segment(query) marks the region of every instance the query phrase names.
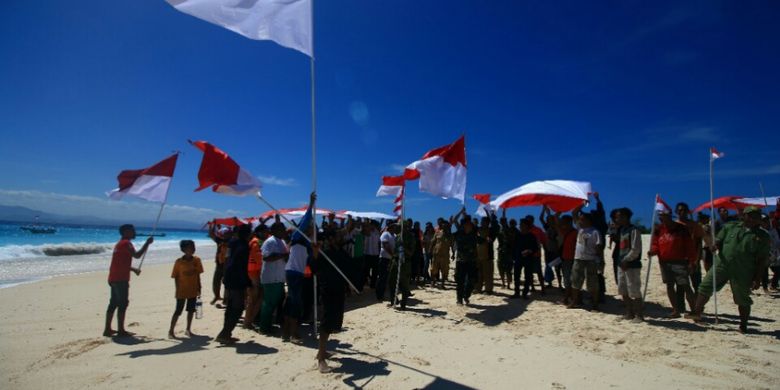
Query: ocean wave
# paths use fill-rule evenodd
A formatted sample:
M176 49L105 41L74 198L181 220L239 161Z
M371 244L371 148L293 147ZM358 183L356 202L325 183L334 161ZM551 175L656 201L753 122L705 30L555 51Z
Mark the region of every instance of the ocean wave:
M114 243L103 243L85 242L83 243L67 243L53 244L31 245L10 245L0 246L0 261L8 260L43 257L54 257L69 256L110 254L113 249ZM173 249L179 247L179 240L160 240L151 245L150 250ZM213 244L210 240L195 240L197 246ZM143 241L134 243L139 250Z

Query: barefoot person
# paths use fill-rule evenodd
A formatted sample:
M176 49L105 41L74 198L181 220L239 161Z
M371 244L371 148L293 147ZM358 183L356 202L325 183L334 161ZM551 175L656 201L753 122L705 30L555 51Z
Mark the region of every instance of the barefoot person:
M618 290L623 299L626 311L624 319L639 322L644 320L642 305L641 278L641 257L642 249L641 232L630 222L633 214L629 208L619 208L615 214L616 232L616 240L615 257L618 261L617 278Z
M224 272L223 281L225 288L225 300L226 304L223 327L221 331L215 339L218 342L222 344L232 344L239 340L232 337L232 332L238 323L245 306L246 290L252 285L248 274L249 244L252 232L251 225L241 225L236 230L236 236L229 244L230 254L228 259L224 265Z
M289 246L289 258L285 267L285 272L288 290L287 296L284 305L284 312L285 312L282 337L283 341L291 341L297 344L303 343L298 334L298 325L302 318L303 312L303 291L304 273L311 255L311 245L307 239L297 229L292 235ZM313 217L312 208L316 200L316 193L312 192L310 196L310 201L308 209L298 225L298 229L303 232L308 236L312 236Z
M331 334L341 332L343 323L345 298L347 283L334 267L319 253L318 246L322 244L322 251L344 272L349 274L349 257L344 247L343 231L329 230L322 233L320 237L321 243L313 245L312 264L312 269L318 277L320 287L323 310L319 331L319 337L318 352L316 356L318 363L318 368L321 373L326 373L332 371L326 361L330 355L327 351L327 344Z
M128 305L130 272L140 275L141 269L132 267L132 258L141 258L153 241L153 237L150 236L146 241L141 250L136 251L131 241L136 238L136 232L133 225L127 224L121 226L119 230L121 238L114 247L108 278L108 283L110 287L110 301L107 310L103 335L109 337L115 334L118 336L128 336L133 335L125 330L125 316ZM118 330L115 332L112 328L112 321L115 310L117 313Z
M215 267L212 281L213 299L210 304L214 305L223 300L222 299L221 292L224 270L224 264L227 258L228 252L228 242L230 241L232 234L232 230L226 227L218 228L217 223L212 223L209 230L209 236L215 243L217 247L215 258Z
M466 213L465 205L461 211L450 219L455 225L457 230L454 236L457 249L457 256L455 276L457 289L456 295L457 299L457 304L468 304L476 281L477 273L476 262L477 264L477 247L480 242L480 238L475 231L473 223L470 217ZM463 215L463 219L459 224L458 219Z
M693 308L693 291L690 286L689 276L692 272L697 259L696 250L692 237L686 226L673 220L670 211L664 210L659 212L660 224L656 229L651 239L651 246L648 256L658 256L663 282L666 286L667 294L672 306L672 311L668 318L679 318L685 310L686 297Z
M708 271L699 287L696 304L691 314L686 317L700 322L703 309L715 289L721 290L728 281L731 287L734 303L738 305L740 320L739 330L743 333L747 332L747 327L752 304L751 291L758 288L761 280L761 270L766 266L770 250L769 235L760 227L761 221L761 210L751 205L744 210L742 221L726 223L716 237L716 246L719 252L714 265L716 273L713 277L712 269ZM717 282L713 281L716 276Z
M204 272L200 257L193 256L196 250L195 243L191 240L182 240L180 243L180 249L184 254L181 258L177 259L174 264L171 276L174 280L175 286L176 308L171 320L171 323L168 335L170 339L176 339L174 329L179 317L182 313L186 303L187 319L186 336L193 337L191 327L197 299L201 293L200 275Z
M580 302L580 291L584 282L590 294L592 302L590 307L594 310L598 309L599 285L598 274L603 257L604 239L600 232L593 225L593 217L591 213L578 213L578 232L575 250L575 259L573 263L571 275L572 287L572 296L566 308L575 308Z

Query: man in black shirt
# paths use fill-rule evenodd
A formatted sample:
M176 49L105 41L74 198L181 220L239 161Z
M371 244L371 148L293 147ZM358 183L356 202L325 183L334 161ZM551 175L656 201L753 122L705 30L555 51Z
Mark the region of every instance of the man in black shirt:
M245 306L245 299L246 289L252 285L251 281L248 275L249 245L249 241L251 237L251 225L243 225L237 228L236 237L229 243L230 249L230 255L224 265L224 272L223 281L225 288L225 292L226 308L224 316L224 323L223 328L215 340L223 344L232 344L239 340L232 337L232 332L240 318Z
M535 270L533 264L538 259L534 256L539 250L540 247L535 235L530 230L532 223L527 219L522 219L520 223L520 230L516 237L514 261L514 294L512 298L520 298L520 273L523 268L525 269L524 276L524 283L522 297L527 300L527 295L533 283L533 279ZM540 279L540 283L545 282Z

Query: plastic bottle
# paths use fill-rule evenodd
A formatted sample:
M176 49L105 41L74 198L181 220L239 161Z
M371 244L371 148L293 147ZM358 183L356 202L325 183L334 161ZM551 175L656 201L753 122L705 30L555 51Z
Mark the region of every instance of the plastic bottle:
M197 297L195 305L195 315L196 319L202 319L203 317L203 303L201 297Z

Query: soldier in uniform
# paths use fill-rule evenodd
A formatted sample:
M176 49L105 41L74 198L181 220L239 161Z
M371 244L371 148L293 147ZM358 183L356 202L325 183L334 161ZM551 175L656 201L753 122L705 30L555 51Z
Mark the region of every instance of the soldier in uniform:
M439 221L439 228L434 234L431 245L433 254L431 265L431 281L434 286L439 280L441 289L445 289L445 282L448 277L451 255L451 250L453 245L453 241L449 223L441 218ZM438 278L441 274L441 279Z
M747 327L752 301L750 297L751 291L759 287L761 280L761 271L767 265L770 249L770 236L760 227L761 221L761 212L757 207L751 206L744 209L742 220L725 223L716 238L716 247L718 251L714 265L716 273L717 281L713 280L713 269L709 270L699 287L697 300L695 307L691 314L687 317L695 321L700 321L704 307L715 289L720 290L728 282L731 288L734 301L738 306L740 318L740 325L739 329L741 333L747 332Z
M476 280L477 247L481 240L476 231L470 217L466 215L465 207L458 214L451 218L457 229L454 237L457 250L456 273L455 277L457 286L457 304L469 304L469 300ZM463 216L463 220L460 224L457 219Z

